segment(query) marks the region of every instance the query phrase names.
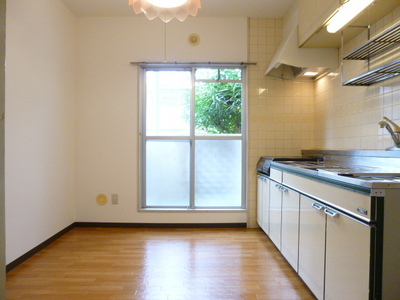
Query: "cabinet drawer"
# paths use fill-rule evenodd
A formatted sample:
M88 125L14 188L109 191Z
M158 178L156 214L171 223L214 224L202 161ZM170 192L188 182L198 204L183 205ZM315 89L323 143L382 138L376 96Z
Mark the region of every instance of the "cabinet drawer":
M280 183L282 183L282 173L284 172L274 169L271 168L270 173L270 178Z
M371 197L369 196L325 183L306 178L289 173L283 172L283 176L282 183L295 189L302 193L322 201L328 204L342 209L349 213L370 222L373 213L371 210Z

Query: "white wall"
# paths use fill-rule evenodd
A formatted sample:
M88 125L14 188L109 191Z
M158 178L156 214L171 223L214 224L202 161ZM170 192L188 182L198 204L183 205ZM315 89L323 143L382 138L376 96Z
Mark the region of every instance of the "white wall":
M123 17L97 18L88 18L78 18L78 55L76 127L77 152L76 187L77 221L84 222L179 223L191 223L246 222L246 212L139 212L139 123L139 110L138 67L129 62L163 62L165 57L164 38L165 23L159 20L150 21L143 17ZM246 18L189 18L184 22L172 21L166 25L167 37L166 60L174 62L238 62L247 61L247 35L248 27ZM109 198L112 193L119 194L119 205L113 205L109 202L102 207L95 202L98 193L105 193ZM201 40L199 46L190 46L186 40L191 33L199 34Z
M5 149L6 233L6 249L7 263L11 262L75 221L74 206L74 168L75 164L74 151L74 112L75 32L74 17L59 1L49 0L8 0L6 22L7 26L6 47L6 116Z
M4 181L4 121L2 118L0 125L0 299L5 299L6 280L5 267L5 204ZM5 103L5 57L5 19L6 5L5 1L0 1L0 60L1 64L0 69L0 109L2 115L4 113Z

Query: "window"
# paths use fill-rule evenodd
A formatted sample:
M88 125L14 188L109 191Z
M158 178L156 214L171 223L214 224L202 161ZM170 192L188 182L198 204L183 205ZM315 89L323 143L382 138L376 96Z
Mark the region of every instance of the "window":
M244 68L232 67L188 67L176 68L143 66L143 91L141 122L142 131L141 140L142 182L141 186L142 208L171 209L232 209L245 208L244 191L245 148L244 144L245 133Z

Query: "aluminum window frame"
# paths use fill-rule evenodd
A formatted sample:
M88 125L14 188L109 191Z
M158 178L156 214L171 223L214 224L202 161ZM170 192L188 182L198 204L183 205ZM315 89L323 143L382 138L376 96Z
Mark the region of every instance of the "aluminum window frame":
M166 211L170 210L174 211L185 210L200 211L243 210L247 210L247 177L248 163L247 159L248 147L248 94L247 81L248 71L247 66L240 63L236 64L199 64L183 64L179 65L175 64L143 64L140 66L139 87L140 91L139 96L139 142L140 146L139 161L140 166L139 171L139 195L140 199L139 204L139 210L161 210ZM196 206L195 201L195 156L196 140L241 140L241 206ZM190 71L192 86L190 95L190 132L189 136L146 136L146 77L146 71ZM146 205L146 142L150 140L169 141L189 141L190 145L190 195L189 206L152 206ZM196 135L195 130L195 90L196 82L209 82L213 83L226 82L238 82L242 84L242 113L241 134L222 134ZM195 78L196 70L200 68L217 69L241 69L242 73L241 80L228 80L222 79L215 80Z

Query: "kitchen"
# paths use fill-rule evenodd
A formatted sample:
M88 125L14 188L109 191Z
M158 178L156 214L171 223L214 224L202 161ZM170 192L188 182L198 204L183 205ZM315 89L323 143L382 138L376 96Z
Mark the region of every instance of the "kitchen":
M43 241L75 222L163 222L191 222L193 214L137 212L138 161L137 144L138 123L134 116L138 114L137 69L128 62L135 61L158 61L164 58L164 24L158 21L149 22L146 18L82 16L74 16L61 1L7 1L7 22L6 125L6 185L7 263L16 259ZM398 77L368 87L342 86L340 75L326 76L317 81L278 80L266 77L264 73L283 39L291 30L290 24L297 22L297 1L281 18L250 18L236 17L212 18L190 17L182 24L176 21L167 25L168 35L167 59L171 61L250 61L258 64L249 67L248 168L248 212L217 213L219 223L245 222L250 227L256 227L256 182L255 167L260 156L299 156L302 149L368 149L383 150L394 145L389 133L377 124L385 115L399 124L400 116L400 86ZM116 191L120 194L120 205L106 208L95 205L94 198L99 192L112 193ZM200 34L201 42L196 48L186 44L187 35L194 32ZM199 223L216 219L216 214L194 214ZM398 18L400 13L397 8L385 20ZM41 147L52 142L52 148Z

